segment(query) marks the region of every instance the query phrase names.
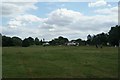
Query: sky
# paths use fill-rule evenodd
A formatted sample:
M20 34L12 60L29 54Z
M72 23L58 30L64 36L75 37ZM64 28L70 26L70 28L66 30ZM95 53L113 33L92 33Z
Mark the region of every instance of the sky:
M5 35L13 37L13 36L17 36L23 39L30 36L34 38L37 37L40 39L46 38L44 39L46 40L50 40L58 37L61 36L68 38L69 40L76 39L80 38L86 40L88 35L90 34L93 35L104 32L107 33L113 25L114 26L118 24L118 2L114 0L115 1L108 2L105 0L88 1L70 2L67 0L60 1L56 2L52 1L53 2L47 2L35 0L34 1L26 2L17 0L13 0L13 2L8 1L10 0L5 0L7 1L0 3L0 11L3 13L0 13L0 18L1 16L0 23L0 32L2 32L2 35Z

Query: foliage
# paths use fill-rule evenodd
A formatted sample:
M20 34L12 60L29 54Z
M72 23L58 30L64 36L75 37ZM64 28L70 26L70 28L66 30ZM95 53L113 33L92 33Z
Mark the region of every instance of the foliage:
M30 45L34 45L34 39L31 37L28 38L28 42Z
M3 36L2 37L2 46L13 46L13 41L11 37Z
M35 44L38 45L40 44L39 40L36 36L35 40Z
M108 39L108 34L102 33L100 34L95 35L89 40L88 40L91 45L97 45L98 43L98 45L102 44L103 45L107 45Z
M116 25L116 27L111 27L111 30L107 33L109 33L109 40L110 44L114 46L115 45L119 46L117 45L119 45L120 37L120 26Z
M22 42L22 47L26 47L30 46L31 43L30 43L29 39L25 38Z
M2 45L2 36L0 32L0 48Z
M51 45L65 45L66 42L67 44L68 40L68 39L61 36L57 38L56 38L49 42Z
M13 46L22 46L22 42L21 38L17 37L12 37L13 42Z

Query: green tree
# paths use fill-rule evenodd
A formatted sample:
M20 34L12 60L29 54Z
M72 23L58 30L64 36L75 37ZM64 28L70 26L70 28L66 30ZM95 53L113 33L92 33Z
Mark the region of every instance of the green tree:
M75 41L79 43L79 45L82 45L82 39L78 39Z
M68 39L61 36L59 37L58 38L58 44L60 45L64 45L67 41L68 43Z
M87 44L91 45L92 37L90 34L87 36Z
M0 32L0 48L2 45L2 36Z
M120 35L120 26L116 25L115 27L111 27L111 30L109 32L109 41L112 46L118 45L117 46L119 45Z
M34 45L34 39L31 37L29 37L28 40L30 45Z
M68 40L68 39L61 36L57 38L56 38L49 42L51 45L65 45L66 42L67 44Z
M39 42L39 40L36 36L35 40L35 44L37 45L41 44Z
M22 40L18 37L12 37L14 47L15 46L22 46Z
M26 47L30 46L30 42L28 38L25 38L22 42L22 47Z
M2 37L2 46L4 47L8 46L6 47L10 46L13 46L13 41L11 37L3 36Z
M95 35L92 37L89 35L87 36L89 37L87 41L88 44L93 45L106 45L108 41L108 34L102 33Z
M43 44L43 40L41 39L39 43L41 46Z
M107 45L108 39L108 35L104 33L99 34L97 35L99 39L100 43L99 41L99 44L106 45Z

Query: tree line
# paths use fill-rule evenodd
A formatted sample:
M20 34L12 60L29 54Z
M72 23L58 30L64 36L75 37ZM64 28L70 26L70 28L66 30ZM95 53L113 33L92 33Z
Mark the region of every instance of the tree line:
M90 33L87 37L87 40L83 40L79 38L79 39L69 41L68 39L61 36L57 37L59 38L51 39L53 40L46 42L49 43L51 45L64 45L69 42L75 42L79 43L79 45L101 45L99 44L106 46L106 45L115 46L115 45L118 46L120 42L120 24L119 26L117 25L113 27L112 26L108 33L102 33L95 35L91 36ZM46 43L45 39L43 39L39 40L37 36L35 39L31 37L25 38L23 41L21 38L17 37L13 37L3 36L0 34L0 36L2 39L2 46L5 47L14 46L18 46L27 47L33 45L44 45L42 44Z
M120 25L118 26L117 24L115 27L111 27L111 28L108 33L101 33L93 36L89 35L87 37L87 44L92 45L97 45L95 44L102 45L106 45L115 46L119 46L120 40Z

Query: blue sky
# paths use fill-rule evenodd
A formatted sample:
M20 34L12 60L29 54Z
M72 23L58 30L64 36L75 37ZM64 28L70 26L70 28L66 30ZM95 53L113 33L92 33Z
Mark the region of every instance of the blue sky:
M47 17L47 14L54 10L58 9L59 8L65 8L76 11L80 12L86 15L95 15L97 14L93 13L93 10L96 10L98 7L91 8L88 6L89 2L39 2L35 4L38 8L39 9L35 10L29 11L30 13L41 17ZM108 2L108 4L113 5L110 7L114 7L118 5L118 3L116 2ZM99 7L99 9L106 8L111 8L107 6L102 6L104 7Z
M2 24L0 23L1 28L2 26L2 33L3 35L14 36L18 36L22 38L23 39L30 36L35 37L33 38L37 37L40 39L45 38L46 40L50 40L56 37L61 36L67 37L69 39L78 39L76 38L86 39L86 36L89 34L93 35L96 34L103 32L108 32L110 28L111 27L117 25L118 21L118 3L116 2L107 2L104 0L98 0L94 2L50 2L38 2L40 1L32 2L17 2L19 3L11 2L3 3L1 7L2 7Z

